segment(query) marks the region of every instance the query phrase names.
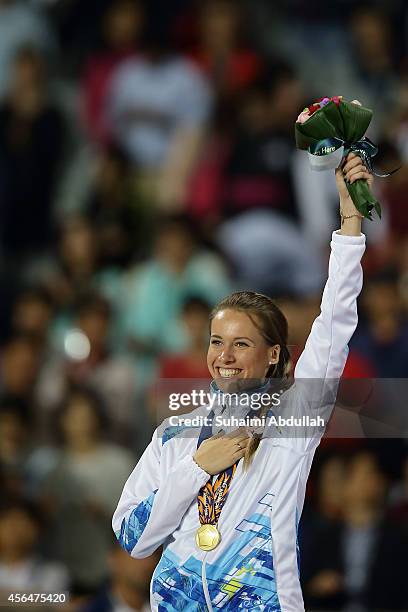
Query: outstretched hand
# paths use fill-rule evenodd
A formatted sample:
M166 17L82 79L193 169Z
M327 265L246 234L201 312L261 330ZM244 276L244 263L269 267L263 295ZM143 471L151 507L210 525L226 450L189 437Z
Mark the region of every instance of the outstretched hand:
M361 232L361 224L363 217L361 213L356 207L352 199L347 190L346 181L353 183L357 180L362 179L366 179L370 188L372 187L373 177L362 161L360 157L351 152L347 157L344 166L336 169L336 182L340 198L340 207L341 225L340 234L352 236L360 236Z

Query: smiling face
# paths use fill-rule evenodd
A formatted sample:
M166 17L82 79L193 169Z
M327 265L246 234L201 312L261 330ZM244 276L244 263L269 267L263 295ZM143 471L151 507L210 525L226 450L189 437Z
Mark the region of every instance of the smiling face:
M267 344L260 331L254 323L246 312L228 308L218 312L213 319L211 325L211 334L209 347L207 355L207 364L211 375L216 381L219 388L224 392L232 392L246 387L246 382L250 388L259 385L265 377L271 365L278 363L280 351L280 346L276 344L272 346Z

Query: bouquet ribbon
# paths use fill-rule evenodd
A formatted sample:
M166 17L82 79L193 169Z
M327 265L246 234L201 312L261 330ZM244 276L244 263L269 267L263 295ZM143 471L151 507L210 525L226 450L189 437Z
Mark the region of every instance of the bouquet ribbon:
M375 176L381 178L385 178L394 174L399 168L387 173L379 173L374 170L372 160L378 152L378 146L373 143L367 136L353 143L348 143L339 138L333 138L324 139L310 146L309 149L310 153L314 155L327 155L327 150L336 150L342 146L344 147L343 160L345 161L347 155L352 152L360 156L369 171Z

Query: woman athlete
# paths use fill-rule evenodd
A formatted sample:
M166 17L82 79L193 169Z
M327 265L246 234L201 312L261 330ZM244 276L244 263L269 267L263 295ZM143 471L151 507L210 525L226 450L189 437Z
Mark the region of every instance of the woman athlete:
M288 371L287 320L269 297L244 290L229 296L216 306L211 316L211 335L207 358L215 400L210 407L200 407L188 416L207 415L211 421L196 428L170 427L166 421L155 431L152 440L126 483L113 518L113 528L121 545L132 557L143 558L163 545L163 554L151 581L151 607L154 611L177 610L187 611L246 610L273 612L302 612L304 607L299 578L297 531L304 501L306 484L314 454L325 428L312 423L295 433L288 427L266 425L259 430L225 427L221 432L213 424L220 417L233 415L243 417L254 413L247 401L280 384ZM320 313L314 322L308 339L294 371L294 384L283 392L280 405L263 408L263 415L314 415L319 412L316 397L331 408L335 399L336 384L341 376L347 357L349 341L357 325L356 299L362 289L362 270L360 261L365 249L365 237L361 232L361 217L350 198L344 181L367 180L371 185L372 177L358 156L350 153L343 168L335 171L340 200L341 229L332 233L328 278L323 294ZM227 392L235 396L234 404L227 407L222 399ZM317 393L312 381L327 382L328 394L323 388Z

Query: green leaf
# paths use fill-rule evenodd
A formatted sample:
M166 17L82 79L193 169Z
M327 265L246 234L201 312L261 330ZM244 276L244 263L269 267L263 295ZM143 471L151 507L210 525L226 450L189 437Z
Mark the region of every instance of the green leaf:
M369 188L367 181L364 179L360 179L351 184L346 182L346 186L356 208L365 217L372 220L372 213L373 207L381 219L381 208L379 203L373 195Z
M355 142L364 136L368 128L372 118L373 113L371 109L348 102L341 101L339 108L339 112L342 117L344 125L344 139L349 142Z

